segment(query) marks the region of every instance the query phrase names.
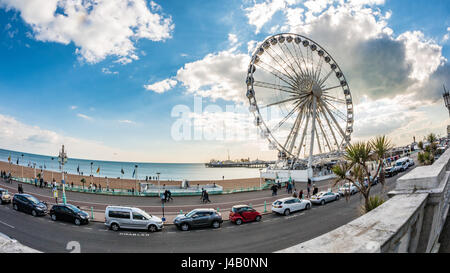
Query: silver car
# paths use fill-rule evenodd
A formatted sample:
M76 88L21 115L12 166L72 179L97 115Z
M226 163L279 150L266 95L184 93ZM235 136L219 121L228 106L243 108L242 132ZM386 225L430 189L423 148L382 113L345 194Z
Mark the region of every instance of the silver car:
M105 225L111 229L115 231L121 229L140 229L147 230L150 232L154 232L158 230L162 230L163 226L162 220L158 217L150 215L144 211L138 208L132 207L108 206L105 211Z
M326 192L322 191L317 194L312 196L310 200L311 202L311 203L323 205L326 203L339 200L340 196L340 194L332 192Z

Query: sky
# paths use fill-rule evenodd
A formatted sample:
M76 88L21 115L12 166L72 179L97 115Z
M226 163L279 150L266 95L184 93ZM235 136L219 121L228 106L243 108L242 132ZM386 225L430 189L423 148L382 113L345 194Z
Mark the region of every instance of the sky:
M0 148L55 156L63 143L70 157L103 160L153 162L206 162L211 159L244 158L274 160L277 153L268 149L266 140L256 136L256 128L248 111L245 80L249 62L254 51L266 37L279 33L295 33L311 38L328 51L339 64L347 79L354 100L355 118L352 141L366 140L376 135L386 134L395 145L405 145L431 132L444 136L450 120L442 99L443 83L450 89L450 1L362 0L358 1L328 0L307 1L289 0L165 1L127 0L0 0ZM230 130L231 134L217 133L218 127Z

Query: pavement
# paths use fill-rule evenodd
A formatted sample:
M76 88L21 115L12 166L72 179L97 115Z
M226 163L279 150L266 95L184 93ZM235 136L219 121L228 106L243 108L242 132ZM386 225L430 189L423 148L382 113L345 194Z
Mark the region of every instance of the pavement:
M78 206L83 210L93 216L92 221L101 222L105 222L104 209L109 205L118 205L123 206L138 207L144 210L148 213L166 219L165 224L172 224L174 218L181 213L185 213L197 208L212 208L220 212L225 220L228 220L232 206L240 204L245 204L250 205L258 211L264 214L271 213L271 203L277 199L291 196L291 194L287 194L285 188L281 188L276 196L272 196L272 190L267 190L217 195L210 195L211 203L203 204L200 200L199 196L186 196L174 197L174 200L164 204L164 214L160 199L156 197L120 196L113 196L98 194L66 191L67 204L68 203ZM56 203L51 190L47 188L40 188L30 184L22 183L24 193L28 193L33 195L42 201L46 201L50 206ZM17 190L19 182L14 181L10 184L0 179L0 187L6 188L10 192L14 194L18 192ZM328 180L315 183L318 188L325 191L329 189L331 181ZM296 187L298 191L302 189L306 194L306 183L297 182ZM60 190L58 202L62 202L62 193Z
M359 208L363 203L362 195L358 194L350 197L347 202L344 197L337 201L329 203L323 206L315 205L309 210L296 212L286 217L274 214L268 214L264 215L261 222L246 223L239 226L225 221L219 229L203 228L183 232L178 230L172 225L166 225L161 232L150 233L145 231L123 230L116 232L108 229L103 223L92 222L87 225L79 226L69 223L57 221L51 221L50 217L33 217L24 213L13 210L11 205L0 205L0 232L6 234L27 246L43 252L66 252L70 251L91 252L183 252L210 253L215 252L238 253L258 252L264 253L277 251L306 241L321 235L347 223L360 216ZM245 197L253 199L262 198L256 204L271 198L271 191L253 192L251 195L232 195L232 200L227 202L236 202L236 199ZM395 187L395 181L401 174L387 180L387 186L382 194L380 184L371 189L373 194L380 194L386 198L386 193ZM176 198L174 205L195 202L199 206L199 200ZM226 203L221 199L205 206L215 207L219 202ZM151 205L158 200L148 200ZM6 183L0 183L0 187L4 187ZM224 207L231 206L224 203Z

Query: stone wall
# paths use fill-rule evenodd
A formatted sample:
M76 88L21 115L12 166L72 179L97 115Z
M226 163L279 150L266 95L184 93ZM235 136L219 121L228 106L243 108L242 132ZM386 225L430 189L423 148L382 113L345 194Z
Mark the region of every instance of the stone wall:
M327 253L342 252L350 253L355 252L410 253L437 252L439 248L439 237L448 214L450 189L450 148L433 165L418 167L397 180L396 188L388 194L390 199L377 208L347 224L311 240L280 251L282 253L304 253L311 252L318 253L323 252Z

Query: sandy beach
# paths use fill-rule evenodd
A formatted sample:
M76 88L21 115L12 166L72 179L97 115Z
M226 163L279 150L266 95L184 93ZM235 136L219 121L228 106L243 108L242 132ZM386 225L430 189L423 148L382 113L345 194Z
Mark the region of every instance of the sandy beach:
M83 186L88 187L90 183L101 185L102 188L106 188L108 179L109 188L120 189L129 189L136 188L136 185L139 184L139 180L111 178L100 177L96 176L92 177L84 175L84 176L73 174L66 174L65 177L66 183L75 185L82 186L81 179L83 178L87 181ZM46 170L41 171L40 169L17 165L6 162L0 162L0 170L11 172L12 176L18 177L22 177L22 171L23 173L23 177L29 178L33 178L41 172L44 180L49 182L52 181L52 177L58 182L60 182L62 177L61 172L54 172ZM194 186L198 184L210 184L215 183L223 187L224 190L230 190L251 187L259 187L259 178L243 178L241 179L209 180L193 180L189 181L190 185ZM182 181L171 181L161 180L160 185L175 185L180 186ZM153 183L157 185L157 180L150 180L146 183ZM146 182L141 180L140 182Z

